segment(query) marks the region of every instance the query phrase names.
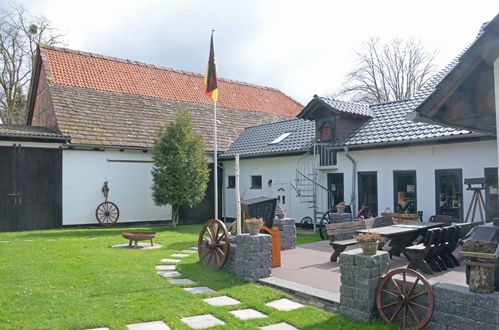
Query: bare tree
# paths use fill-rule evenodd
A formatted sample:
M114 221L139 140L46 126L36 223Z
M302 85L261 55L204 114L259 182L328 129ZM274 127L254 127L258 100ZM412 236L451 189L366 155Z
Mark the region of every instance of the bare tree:
M26 102L21 100L25 97L33 69L37 43L52 45L61 44L62 36L44 16L30 16L24 7L20 4L16 3L12 3L9 7L0 9L0 118L3 123L10 124L18 124L25 123L26 117Z
M412 39L405 41L401 39L395 39L383 44L375 37L365 43L366 49L362 52L356 52L358 64L347 76L345 86L339 94L357 102L378 103L406 99L416 94L429 80L436 70L434 62L437 52L429 53L420 42L416 42Z

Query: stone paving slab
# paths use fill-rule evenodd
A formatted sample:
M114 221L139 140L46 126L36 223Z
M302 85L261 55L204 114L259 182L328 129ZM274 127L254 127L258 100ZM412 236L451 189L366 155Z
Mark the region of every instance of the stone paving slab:
M190 254L183 254L178 253L170 255L173 257L177 257L182 258L190 256Z
M244 320L258 318L265 318L268 316L256 310L252 309L243 309L241 310L237 310L231 311L229 312L239 319Z
M181 250L182 253L186 253L190 254L193 253L197 253L197 251L189 249L184 249L186 250Z
M241 302L228 296L221 296L219 297L215 297L203 299L204 301L210 305L215 306L225 306L241 304L239 303Z
M176 271L158 271L157 274L164 277L178 277L182 274Z
M185 323L190 327L194 329L202 329L212 327L218 325L223 325L226 323L210 314L205 314L207 315L202 315L190 317L187 317L180 320Z
M214 292L217 292L207 287L193 287L191 288L184 288L184 290L190 293L195 294L216 293Z
M298 330L298 329L284 322L282 322L280 323L262 327L260 327L260 329L265 330Z
M155 321L153 322L147 322L143 323L131 324L127 325L128 330L170 330L170 326L169 328L163 321Z
M168 281L174 284L193 284L197 283L189 279L172 279L168 280Z
M180 259L176 259L164 258L165 259L161 259L160 262L169 263L177 263L181 261Z
M272 307L277 309L280 311L289 311L303 307L304 307L304 305L290 300L288 299L283 298L272 302L267 303L266 306Z
M190 247L189 249L193 250L198 251L198 247L196 246L194 247Z
M176 266L174 265L158 265L154 268L156 268L156 270L176 270Z

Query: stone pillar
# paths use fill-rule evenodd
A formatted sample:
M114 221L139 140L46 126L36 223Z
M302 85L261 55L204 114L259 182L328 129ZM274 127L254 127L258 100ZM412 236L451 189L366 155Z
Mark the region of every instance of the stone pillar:
M241 280L249 282L256 282L262 278L269 277L271 273L272 251L272 239L270 235L266 234L251 235L247 234L236 235L237 247L235 251L234 274Z
M361 249L354 249L340 253L340 272L341 276L340 297L340 313L353 319L365 322L375 319L378 315L376 304L376 293L381 277L389 271L389 256L388 252L378 251L376 255L363 255Z
M280 234L280 246L281 250L295 249L296 243L296 229L295 220L292 218L286 218L282 219L274 219L274 226L278 227Z

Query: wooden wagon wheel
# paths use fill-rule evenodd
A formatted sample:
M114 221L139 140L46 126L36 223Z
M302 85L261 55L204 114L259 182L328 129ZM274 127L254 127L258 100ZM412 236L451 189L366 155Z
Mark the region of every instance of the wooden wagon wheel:
M328 210L327 210L322 217L319 226L319 234L322 239L327 239L327 233L325 225L333 222L332 215L336 210L337 209L332 208Z
M419 273L413 270L405 268L398 268L388 273L383 279L377 291L377 307L380 314L386 322L390 323L397 322L401 323L402 328L410 327L411 328L423 328L429 321L432 315L434 307L434 296L429 282ZM422 283L422 287L416 284Z
M222 221L215 219L206 221L200 233L198 241L198 253L201 264L216 269L222 268L228 258L230 247L230 241L229 234L224 223Z
M363 206L358 212L355 218L366 219L370 218L374 216L374 210L369 206Z
M119 209L115 203L107 201L105 201L98 205L98 206L95 212L96 218L99 223L103 225L108 227L113 225L119 219L119 215L120 215Z

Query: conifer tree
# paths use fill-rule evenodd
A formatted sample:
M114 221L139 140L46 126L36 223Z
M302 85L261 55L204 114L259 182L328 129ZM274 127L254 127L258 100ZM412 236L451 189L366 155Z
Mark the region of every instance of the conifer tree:
M192 207L200 203L204 198L209 178L209 171L203 136L196 132L190 115L187 110L179 110L175 112L174 120L161 126L154 143L153 152L153 183L152 187L154 203L159 206L168 204L172 206L172 225L175 229L179 221L179 208L184 205Z

